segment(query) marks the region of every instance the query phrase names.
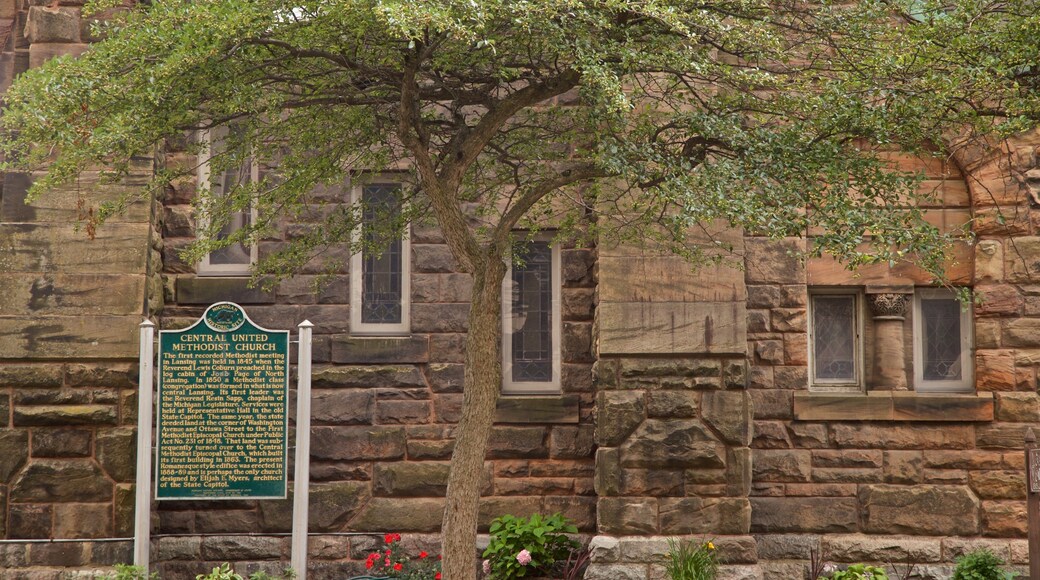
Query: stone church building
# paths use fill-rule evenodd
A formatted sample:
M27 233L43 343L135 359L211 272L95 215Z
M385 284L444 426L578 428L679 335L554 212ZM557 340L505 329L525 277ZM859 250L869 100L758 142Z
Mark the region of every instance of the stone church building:
M982 545L1019 567L1027 562L1023 444L1027 427L1040 427L1037 367L1040 359L1040 134L1031 132L994 151L942 161L890 154L893 165L924 174L923 188L935 194L926 218L945 229L971 228L976 241L956 247L947 271L952 282L981 298L969 309L910 265L872 266L852 273L828 259L798 260L805 239L770 240L721 231L738 250L740 264L692 268L669 253L624 245L581 248L535 243L523 268L509 274L503 328L505 377L481 500L483 525L498 515L561 512L574 521L595 547L587 579L658 579L670 536L714 539L729 578L801 580L812 550L835 562L914 563L923 578L948 578L956 556ZM268 291L247 286L249 264L321 218L320 211L395 189L393 176L313 192L314 211L254 246L215 251L200 264L185 263L178 253L194 239L193 181L181 182L150 204L137 204L99 229L94 240L72 226L87 206L112 192L89 176L28 206L23 197L33 175L5 174L0 195L0 578L58 578L67 569L91 570L131 559L136 447L138 325L148 316L164 329L184 327L215 301L236 301L262 327L292 330L305 319L315 323L310 513L312 578L341 578L360 572L377 533L393 531L425 546L438 532L453 428L460 411L469 286L436 229L419 226L382 256L336 254L341 266L319 293L311 289L321 264ZM292 501L161 502L153 508L153 566L169 578L192 578L208 564L229 560L273 570L287 561ZM0 0L0 83L56 54L80 54L91 39L78 7L27 7ZM196 165L181 143L170 142L153 157L141 157L127 188L142 182L161 165ZM218 179L250 179L249 171Z

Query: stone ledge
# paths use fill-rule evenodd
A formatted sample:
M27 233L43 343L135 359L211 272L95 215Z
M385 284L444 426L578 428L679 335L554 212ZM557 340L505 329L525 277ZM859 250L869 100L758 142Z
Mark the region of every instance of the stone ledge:
M974 394L925 394L913 392L877 391L865 394L819 393L798 392L794 394L794 414L796 420L809 421L947 421L987 422L994 420L994 401L992 392L982 392Z
M273 304L275 300L275 293L262 290L259 286L249 287L250 277L202 277L186 276L177 278L176 283L176 294L177 302L181 304L210 304L223 301L228 301L240 304Z
M579 397L575 395L545 396L513 396L504 395L498 401L495 423L556 423L575 424L579 423Z

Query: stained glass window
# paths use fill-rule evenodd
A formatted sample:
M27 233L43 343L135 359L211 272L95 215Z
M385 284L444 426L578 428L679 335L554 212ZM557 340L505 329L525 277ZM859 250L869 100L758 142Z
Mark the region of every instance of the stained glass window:
M512 332L512 381L517 382L547 382L552 380L553 347L552 324L552 252L548 243L536 241L528 244L523 259L523 265L513 265L511 276L512 282L512 304L511 308Z
M247 274L255 256L254 248L247 243L239 242L212 251L199 263L198 273L202 275L230 275ZM226 196L235 188L247 185L254 180L254 164L252 160L245 160L239 165L215 171L208 160L204 160L199 167L199 179L208 183L212 197ZM219 154L224 147L223 143L230 132L238 132L243 129L239 126L233 125L229 127L218 127L203 133L201 137L206 145L203 154L211 157ZM252 224L252 207L248 207L231 213L226 222L216 236L218 240L228 239L233 233ZM204 224L206 217L202 217Z
M389 241L381 251L366 249L362 257L362 272L361 319L362 323L383 324L399 324L402 320L403 272L402 264L403 254L403 246L401 238ZM373 184L364 186L362 195L365 201L364 223L368 224L395 218L400 212L400 187L395 184ZM367 229L364 234L368 244L376 241L376 232Z
M852 295L832 295L823 294L812 296L812 337L813 373L814 383L850 384L858 381L856 359L857 355L856 308L856 297Z
M914 366L915 388L926 391L970 392L974 388L972 350L972 325L970 305L960 302L953 290L937 288L920 288L915 291L915 306L913 314Z

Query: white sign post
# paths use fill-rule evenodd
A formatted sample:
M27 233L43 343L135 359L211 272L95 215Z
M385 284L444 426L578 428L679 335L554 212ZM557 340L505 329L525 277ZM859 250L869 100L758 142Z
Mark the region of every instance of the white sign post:
M134 565L143 567L147 575L149 566L151 499L151 459L152 425L154 340L155 324L146 319L140 326L138 425L135 516L134 557Z
M311 408L311 356L313 324L306 320L299 324L297 399L296 443L291 564L299 580L307 580L307 566L309 474Z

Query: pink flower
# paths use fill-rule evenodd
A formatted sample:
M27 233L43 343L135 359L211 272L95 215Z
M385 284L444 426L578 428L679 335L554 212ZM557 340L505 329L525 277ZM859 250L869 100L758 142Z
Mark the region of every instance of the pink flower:
M516 559L521 565L525 566L533 560L529 551L524 549L517 554Z
M491 564L489 560L485 559L482 563L482 568L484 573L486 574L490 574L491 568Z

